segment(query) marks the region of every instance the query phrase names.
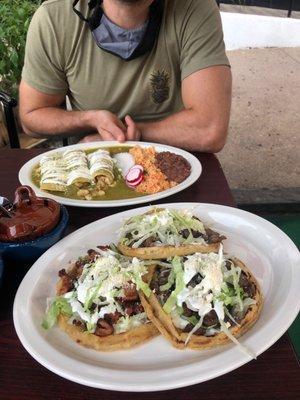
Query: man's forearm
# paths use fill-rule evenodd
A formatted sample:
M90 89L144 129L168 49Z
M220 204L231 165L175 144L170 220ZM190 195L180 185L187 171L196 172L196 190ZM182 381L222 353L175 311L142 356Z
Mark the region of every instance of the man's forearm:
M219 152L225 143L227 131L227 123L220 124L219 121L212 123L208 123L204 120L201 121L198 111L186 109L179 112L159 121L153 122L138 123L137 125L141 132L142 138L145 141L164 143L194 151L213 152Z
M45 136L58 136L56 135L70 136L81 133L89 133L94 130L91 123L92 117L92 111L68 111L55 107L44 107L30 112L23 116L22 121L23 128L27 134L38 137Z

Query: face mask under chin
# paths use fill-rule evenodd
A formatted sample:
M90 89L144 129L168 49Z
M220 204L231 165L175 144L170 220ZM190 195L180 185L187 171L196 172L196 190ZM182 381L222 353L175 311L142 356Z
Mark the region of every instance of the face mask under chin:
M91 15L85 18L76 7L79 0L73 1L73 10L82 21L87 24L98 47L102 50L112 54L126 61L130 61L151 51L157 40L163 16L164 8L164 0L156 0L150 5L148 21L142 26L138 28L130 30L126 30L117 26L106 17L101 6L102 0L91 0L88 4ZM128 4L138 1L121 1Z
M121 28L113 23L103 14L100 25L94 30L92 32L93 37L99 48L103 50L111 53L118 56L124 60L128 60L132 55L143 39L148 25L148 21L140 27L135 29L130 30L126 30Z

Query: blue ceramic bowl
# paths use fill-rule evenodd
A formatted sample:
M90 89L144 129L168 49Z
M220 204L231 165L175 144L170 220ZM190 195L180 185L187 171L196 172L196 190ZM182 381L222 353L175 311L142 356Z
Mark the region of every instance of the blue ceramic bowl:
M2 258L0 254L0 285L2 281L2 277L4 266L3 260Z
M60 219L58 223L54 229L48 233L34 240L17 243L12 243L0 242L0 276L1 274L1 264L8 262L18 262L24 264L31 264L35 261L48 249L62 238L67 227L69 219L68 210L61 204L61 215Z

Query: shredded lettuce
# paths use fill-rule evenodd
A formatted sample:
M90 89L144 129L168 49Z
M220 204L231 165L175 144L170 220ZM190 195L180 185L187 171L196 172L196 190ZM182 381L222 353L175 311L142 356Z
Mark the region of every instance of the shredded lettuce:
M138 290L142 290L144 294L148 297L151 295L151 290L147 283L145 283L139 275L135 274L134 276L134 280Z
M72 309L67 299L59 296L59 297L54 298L54 299L50 305L46 313L46 315L42 323L42 327L47 330L51 328L57 323L57 319L59 315L59 314L63 314L67 316L71 316L72 314Z
M187 345L187 344L191 338L192 335L200 328L201 328L203 321L204 316L201 316L199 321L189 333L185 341L185 345Z
M147 273L146 263L136 258L132 258L125 257L110 250L103 250L99 249L100 256L94 261L84 265L82 274L74 283L74 289L70 292L62 296L57 297L52 303L43 322L44 329L48 329L55 325L58 315L62 313L79 320L85 323L88 332L94 332L98 320L104 317L105 313L124 312L119 303L118 300L122 293L123 287L131 281L136 284L137 289L143 291L146 296L150 296L151 291L147 283L143 282L142 276Z
M126 332L147 322L147 318L146 313L142 313L131 316L125 315L127 316L122 316L118 321L115 326L115 332L116 334Z
M173 291L170 295L163 307L164 311L169 314L176 304L177 300L177 296L185 287L184 278L184 274L182 266L182 261L180 257L176 256L175 256L172 261L172 265L174 270L175 277L175 288Z
M192 336L203 324L204 317L213 309L217 315L216 322L210 326L204 326L205 332L204 334L208 336L223 332L246 353L252 357L255 356L244 346L240 345L238 341L229 330L232 325L239 325L236 320L238 320L244 316L250 306L256 303L254 299L249 298L242 288L239 283L242 270L232 262L228 268L227 260L224 256L222 247L221 245L218 254L213 253L205 254L197 253L187 257L187 259L176 257L171 261L175 277L175 288L167 300L163 307L164 311L171 315L174 324L177 328L182 329L182 319L193 325L193 329L188 334L185 341L185 345L187 345ZM184 302L192 311L197 311L198 315L193 315L190 317L184 316L184 311L181 306ZM201 273L202 279L195 287L188 284L197 273ZM164 287L169 287L169 281ZM227 317L228 322L225 321Z
M95 332L96 324L94 323L87 322L86 324L87 330L89 333L93 333Z
M244 345L243 345L235 338L227 327L224 321L220 321L221 329L221 331L225 333L228 338L240 348L240 350L249 356L253 359L256 359L256 357L255 353L254 353Z
M190 323L195 326L196 325L198 324L199 318L198 318L194 315L190 317L187 317L183 315L181 317L186 320Z
M138 215L131 218L124 223L120 230L120 242L137 249L148 238L153 237L158 243L176 246L184 243L199 242L204 242L204 239L200 235L198 238L194 238L192 234L192 230L205 234L205 229L202 222L197 219L187 210L157 209L154 208L152 211L146 214ZM189 234L187 238L184 238L180 232L184 230L188 230Z

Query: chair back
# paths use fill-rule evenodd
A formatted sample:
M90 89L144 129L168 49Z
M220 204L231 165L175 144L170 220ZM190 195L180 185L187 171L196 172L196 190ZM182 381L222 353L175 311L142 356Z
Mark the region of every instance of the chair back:
M7 133L8 137L8 141L11 148L20 148L20 144L19 139L17 127L14 112L14 108L17 104L17 101L4 92L0 92L0 103L2 107L4 112L1 114L3 115L2 119L6 126ZM3 136L3 143L4 141L5 135L1 135Z
M9 142L6 125L4 119L4 111L3 107L0 102L0 149L7 146L8 142Z

